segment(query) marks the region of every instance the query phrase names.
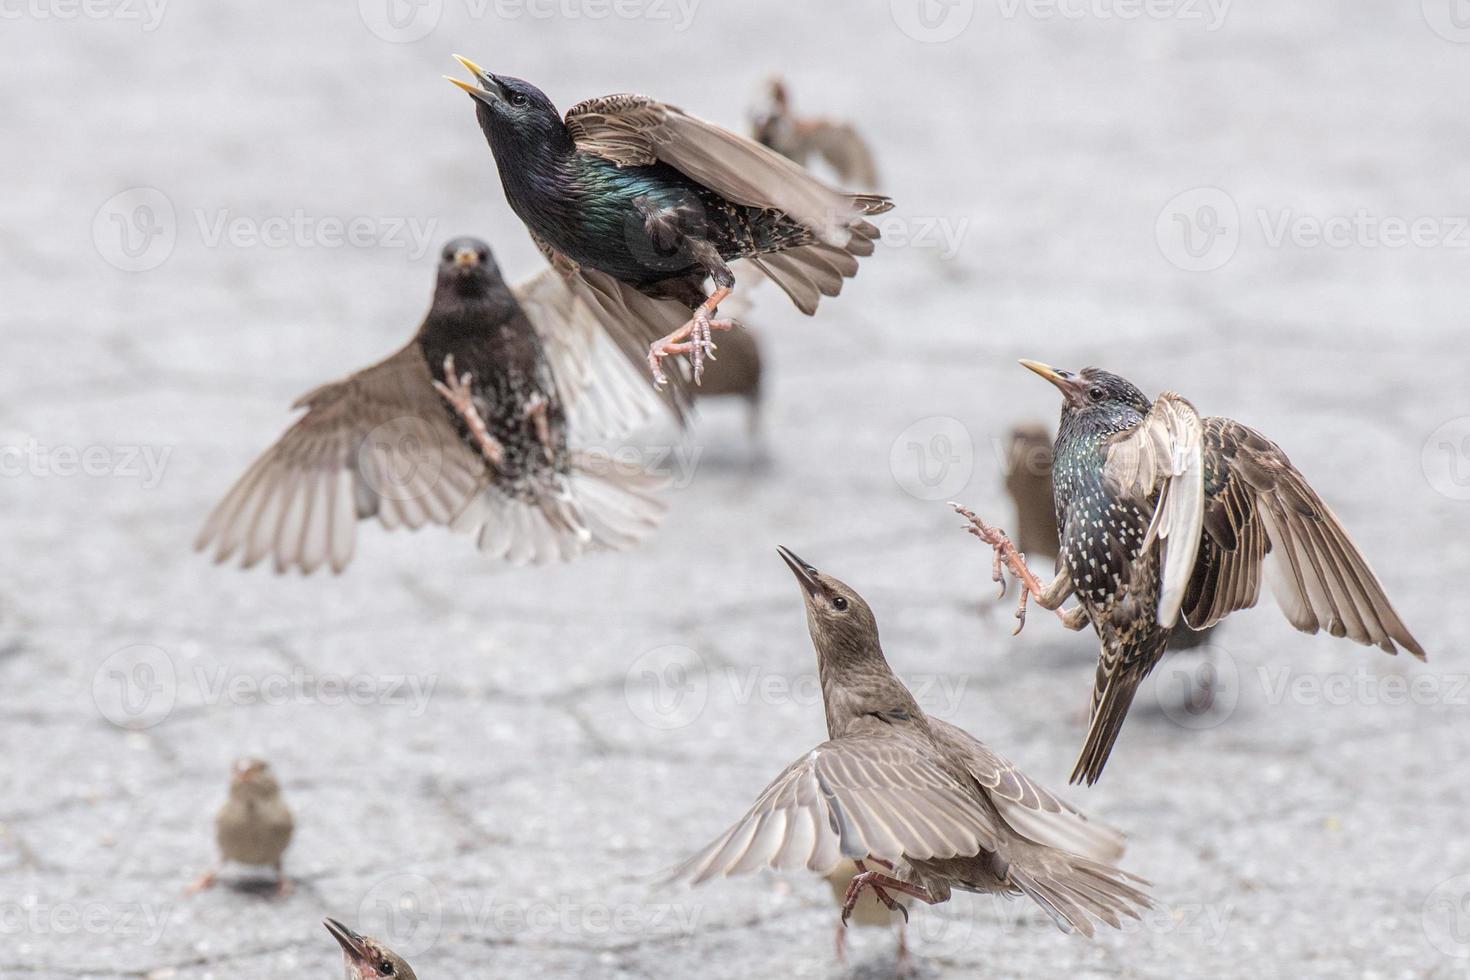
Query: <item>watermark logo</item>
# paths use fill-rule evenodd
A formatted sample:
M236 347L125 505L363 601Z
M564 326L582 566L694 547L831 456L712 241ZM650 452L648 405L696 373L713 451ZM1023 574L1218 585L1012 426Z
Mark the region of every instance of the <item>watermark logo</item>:
M697 719L705 708L709 693L709 674L704 659L695 651L685 646L669 645L649 650L636 659L625 674L625 701L636 718L649 727L660 730L673 730L685 727Z
M118 269L129 272L149 271L162 265L172 254L178 237L177 216L171 200L159 189L148 187L135 187L123 191L108 199L95 214L92 227L92 237L94 246L103 259Z
M975 11L975 0L890 0L890 13L894 22L904 34L917 41L924 43L943 43L954 39L964 32L973 20Z
M369 31L380 39L392 43L410 43L427 37L437 26L443 14L443 0L359 0L358 5L360 18Z
M444 456L439 430L418 416L400 416L374 427L359 444L357 457L358 471L366 484L382 499L399 501L418 500L435 489L442 475Z
M878 229L881 243L889 248L925 249L935 251L941 261L949 261L958 254L969 228L970 219L966 217L909 215L890 213L870 219Z
M31 438L18 445L0 445L0 478L14 478L28 475L37 478L69 478L78 476L137 480L143 490L151 490L160 485L173 447L141 445L46 446Z
M1152 674L1154 695L1160 709L1167 717L1180 727L1193 730L1203 730L1217 727L1232 715L1240 698L1241 680L1235 659L1228 650L1216 644L1211 644L1194 651L1168 652Z
M890 471L900 488L918 500L935 501L953 498L969 483L974 466L974 444L970 432L958 419L946 416L930 416L914 422L896 437L890 448Z
M1083 20L1128 22L1140 20L1200 23L1207 32L1217 31L1223 26L1230 10L1231 0L998 0L1003 19L1012 20L1023 14L1031 19L1045 21L1056 20L1079 21Z
M1185 191L1172 198L1163 208L1156 219L1155 238L1162 255L1174 265L1187 271L1206 272L1220 269L1233 258L1240 242L1241 228L1239 210L1233 198L1223 190L1213 187L1201 187Z
M401 956L408 958L431 950L438 938L443 924L443 907L438 889L432 881L422 875L403 873L382 879L372 886L359 904L360 932L380 940Z
M1463 874L1442 881L1430 891L1421 909L1421 924L1426 937L1433 946L1447 956L1458 959L1470 958L1470 874Z
M1421 8L1423 16L1430 29L1442 38L1455 43L1470 43L1470 0L1421 0Z
M177 696L177 678L174 663L167 653L158 647L140 644L123 648L106 657L94 672L92 686L93 700L100 714L118 728L139 731L153 727L166 719L173 709Z
M1462 416L1450 420L1438 427L1425 442L1421 454L1421 468L1431 487L1448 498L1461 501L1470 500L1470 416Z
M0 20L17 20L28 19L41 21L108 20L123 22L136 22L144 33L151 33L161 25L169 0L8 0L0 3Z

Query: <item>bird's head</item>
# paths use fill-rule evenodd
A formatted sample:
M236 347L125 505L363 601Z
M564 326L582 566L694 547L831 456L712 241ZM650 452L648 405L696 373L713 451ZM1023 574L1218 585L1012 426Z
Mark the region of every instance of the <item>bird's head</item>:
M531 147L570 145L570 140L560 113L548 97L536 86L521 79L493 74L466 58L455 54L456 60L472 74L474 82L445 76L472 98L481 127L497 156L507 150L526 150Z
M1134 385L1126 379L1101 369L1089 367L1075 373L1054 368L1039 362L1023 359L1019 363L1049 381L1061 391L1064 401L1062 415L1064 419L1080 414L1107 417L1133 412L1147 414L1151 406L1149 399Z
M857 592L844 583L818 570L783 546L778 551L799 582L804 596L809 630L820 661L848 660L875 655L881 657L876 620L869 606Z
M269 764L262 760L254 758L243 758L235 761L232 771L230 794L233 799L269 799L279 794L280 786Z
M441 252L438 270L438 289L442 292L451 291L461 296L469 297L481 295L489 289L502 283L503 278L489 246L481 240L471 237L460 237L446 243Z
M332 918L325 918L323 924L342 947L346 968L346 980L416 980L415 974L406 961L376 940L359 934Z

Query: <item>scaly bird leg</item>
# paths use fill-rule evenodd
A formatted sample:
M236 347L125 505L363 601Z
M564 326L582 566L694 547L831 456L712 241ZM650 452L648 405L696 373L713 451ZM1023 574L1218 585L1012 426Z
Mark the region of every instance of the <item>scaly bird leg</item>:
M548 417L549 402L544 395L536 394L529 400L526 410L526 415L532 422L536 432L538 441L542 447L547 463L554 462L554 450Z
M855 861L860 873L852 878L844 897L841 919L842 925L846 924L864 888L871 888L877 897L889 910L901 913L905 923L909 920L907 908L890 896L887 892L892 891L918 898L928 904L935 904L935 900L925 887L904 881L883 873L867 870L862 861Z
M274 865L277 876L277 883L274 895L278 898L283 898L289 896L294 890L294 884L288 876L284 873L282 862L278 861Z
M1021 585L1019 602L1015 617L1019 622L1012 635L1018 634L1024 628L1028 601L1033 594L1041 605L1056 613L1065 626L1068 617L1058 609L1071 587L1070 578L1064 570L1049 586L1044 586L1027 565L1023 556L1002 530L986 523L973 512L957 503L951 502L950 506L970 523L965 530L994 548L993 580L1000 583L999 597L1005 595L1007 587L1003 569L1008 569Z
M486 459L494 466L498 468L504 460L504 448L491 434L475 406L469 384L472 376L468 372L457 376L454 366L454 358L451 353L445 357L443 368L446 381L433 380L434 387L464 421Z
M661 358L674 354L690 353L696 385L701 382L704 358L716 349L711 339L712 329L732 329L736 322L730 319L712 320L711 316L721 302L732 293L732 288L720 286L693 311L691 318L679 328L651 345L648 358L655 383L661 386L668 381L661 368Z
M209 888L215 884L220 869L217 867L206 872L193 882L186 886L185 895L192 895Z

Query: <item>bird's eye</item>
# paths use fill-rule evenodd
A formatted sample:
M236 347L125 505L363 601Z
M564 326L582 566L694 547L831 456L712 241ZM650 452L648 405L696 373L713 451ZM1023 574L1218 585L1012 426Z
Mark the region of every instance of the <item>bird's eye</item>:
M509 95L509 102L514 106L519 107L523 107L527 105L529 101L528 97L522 93L514 92Z
M385 959L381 963L379 967L379 972L385 976L392 976L395 972L393 964L389 961Z
M1105 390L1100 386L1094 386L1088 390L1088 397L1094 401L1101 401L1105 396Z
M832 604L835 609L839 611L845 611L849 605L848 601L845 597L838 595L832 600Z

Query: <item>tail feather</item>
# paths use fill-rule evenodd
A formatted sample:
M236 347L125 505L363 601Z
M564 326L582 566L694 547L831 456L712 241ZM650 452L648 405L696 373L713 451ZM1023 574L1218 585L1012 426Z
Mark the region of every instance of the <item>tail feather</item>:
M1123 916L1139 919L1139 910L1152 908L1152 899L1141 889L1149 883L1113 866L1064 852L1043 853L1038 851L1013 862L1010 867L1011 881L1025 894L1040 905L1063 931L1078 932L1090 937L1094 934L1094 919L1115 928L1120 927Z
M1082 749L1070 778L1071 783L1085 782L1089 785L1096 784L1107 762L1140 683L1147 672L1126 664L1115 664L1110 667L1099 664L1098 684L1100 691L1096 696L1090 723ZM1156 657L1145 662L1151 664Z

